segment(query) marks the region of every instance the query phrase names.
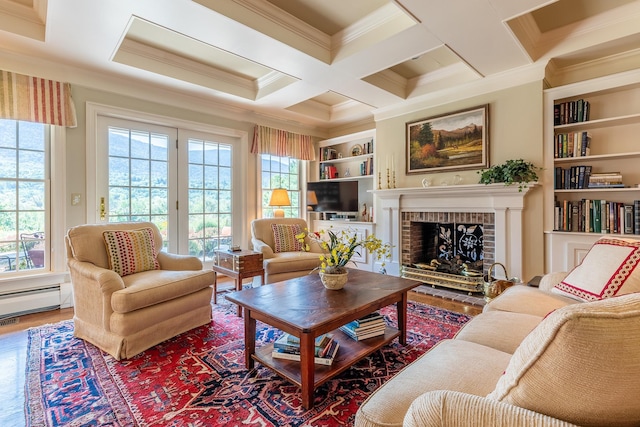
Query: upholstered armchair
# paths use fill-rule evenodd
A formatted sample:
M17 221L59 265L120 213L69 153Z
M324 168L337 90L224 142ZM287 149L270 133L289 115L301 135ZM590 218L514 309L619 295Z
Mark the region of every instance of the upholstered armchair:
M201 261L195 257L161 252L162 238L155 224L148 222L128 222L77 226L70 229L66 235L67 262L70 272L74 296L74 332L75 336L90 342L119 360L129 358L165 340L211 321L211 299L214 276L212 271L204 271Z
M310 248L309 252L304 251L302 244L295 239L295 235L300 233L307 228L306 220L299 218L268 218L252 220L251 227L253 250L262 253L265 272L265 283L268 284L303 276L307 274L320 265L319 256L322 252L321 248L312 242L307 242Z

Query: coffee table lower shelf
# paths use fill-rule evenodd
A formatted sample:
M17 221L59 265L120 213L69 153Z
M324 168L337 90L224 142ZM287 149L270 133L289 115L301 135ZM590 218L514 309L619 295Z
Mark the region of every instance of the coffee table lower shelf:
M398 330L391 327L387 327L384 335L359 341L355 341L338 329L331 332L340 345L337 353L331 366L315 364L314 373L314 382L313 389L346 370L358 361L386 345L401 334ZM302 387L301 381L300 362L283 359L272 358L273 343L257 348L252 358L298 386Z

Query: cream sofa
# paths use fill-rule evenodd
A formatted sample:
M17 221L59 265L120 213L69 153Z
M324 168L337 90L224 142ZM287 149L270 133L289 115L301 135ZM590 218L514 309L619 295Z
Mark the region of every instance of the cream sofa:
M297 230L304 231L307 227L307 222L300 218L267 218L253 220L251 224L251 230L253 250L262 253L265 273L265 283L268 284L303 276L308 274L320 265L319 255L323 252L320 247L307 239L310 251L292 250L280 251L276 242L273 226L296 227ZM295 242L288 242L287 246L291 246ZM292 239L292 233L288 239Z
M625 282L618 277L611 286L619 290L623 283L628 294L583 303L556 290L578 278L584 280L589 276L598 276L598 271L624 271L607 268L607 257L596 253L588 260L592 248L582 265L571 273L557 273L544 276L538 288L521 285L513 286L488 304L482 313L467 323L453 339L441 341L376 391L362 404L357 413L355 423L356 427L391 426L555 426L586 425L627 426L640 425L640 288L640 267L635 272L633 267ZM636 242L632 257L636 260L625 264L635 266L640 258L640 243ZM587 260L593 265L591 270L585 268Z
M74 335L90 342L119 360L129 358L165 340L211 321L211 300L214 277L212 270L203 270L199 259L192 256L178 255L161 252L162 238L155 224L148 222L129 222L78 226L70 229L66 237L67 260L72 282L74 298ZM111 268L113 263L109 256L103 233L115 231L131 231L150 228L153 236L148 247L154 246L158 269L152 269L122 276ZM138 254L144 251L138 248Z

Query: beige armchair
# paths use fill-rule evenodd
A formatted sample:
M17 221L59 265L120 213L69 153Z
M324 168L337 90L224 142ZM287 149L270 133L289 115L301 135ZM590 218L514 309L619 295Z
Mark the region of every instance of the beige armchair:
M78 226L70 229L66 237L67 260L73 287L75 312L74 317L75 336L90 342L119 360L129 358L165 340L211 321L211 300L214 275L212 271L204 271L200 260L195 257L161 252L162 238L157 227L151 222L129 222ZM121 245L121 236L132 236L133 245Z
M323 252L318 245L308 241L311 250L307 252L292 246L296 243L291 241L295 230L304 231L307 227L306 220L299 218L268 218L252 220L251 227L253 250L262 253L265 272L265 283L268 284L303 276L307 274L320 265L319 254ZM293 232L287 232L286 228L279 236L274 231L274 227L292 228Z

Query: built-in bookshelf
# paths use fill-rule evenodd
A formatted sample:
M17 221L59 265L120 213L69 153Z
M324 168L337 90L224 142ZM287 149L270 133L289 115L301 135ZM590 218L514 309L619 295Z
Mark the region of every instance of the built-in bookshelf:
M349 218L367 222L372 221L373 205L373 197L372 192L374 183L375 139L375 129L372 129L320 141L318 145L318 155L316 161L309 168L308 182L353 181L357 182L358 192L357 198L358 205L356 209L351 209ZM315 213L309 212L309 221L320 219L328 219L334 212L323 211L322 213Z
M544 223L546 232L547 271L564 270L576 265L592 243L604 234L629 235L640 235L640 152L639 148L640 122L640 71L635 71L609 76L546 90L544 95L545 109L545 211Z
M319 142L318 169L318 180L337 180L372 179L374 167L373 166L374 156L375 130L356 133Z

